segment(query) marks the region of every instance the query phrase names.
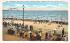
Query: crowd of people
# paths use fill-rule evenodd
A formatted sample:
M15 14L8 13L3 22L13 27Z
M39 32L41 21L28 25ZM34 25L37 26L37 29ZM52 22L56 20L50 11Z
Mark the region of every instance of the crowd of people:
M8 34L13 35L17 35L21 38L26 39L24 40L37 41L67 41L68 39L68 34L67 36L64 32L64 27L61 32L63 33L61 34L57 34L56 31L56 29L53 34L49 33L50 32L46 32L44 33L46 34L42 35L43 33L44 32L42 30L38 30L40 31L33 30L33 26L32 25L28 26L29 25L24 25L24 26L23 28L23 24L14 24L10 25L10 23L8 23L4 22L3 25L5 27L10 26L14 26L16 28L9 28L7 31ZM44 37L42 40L42 36L45 36Z

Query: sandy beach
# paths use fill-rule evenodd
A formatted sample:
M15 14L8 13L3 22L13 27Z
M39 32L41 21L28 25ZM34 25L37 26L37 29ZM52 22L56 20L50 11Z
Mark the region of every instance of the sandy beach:
M44 39L44 33L47 32L49 31L47 30L52 30L50 31L57 29L59 29L58 26L59 25L61 24L47 22L48 23L41 23L37 22L35 23L34 21L30 20L24 20L24 25L32 25L33 26L33 30L38 30L36 31L41 30L42 30L43 35L42 33L43 36L42 36ZM7 34L3 34L3 40L17 40L19 39L15 36L12 36ZM68 33L68 25L66 25L62 24L62 25L64 29L65 33ZM21 20L13 20L13 23L23 24L23 21ZM9 20L3 20L6 22L12 23L11 22L10 18ZM3 33L5 33L5 29L3 29ZM53 33L53 32L52 31L52 33ZM7 38L8 37L10 38ZM12 37L14 38L11 38Z
M32 25L35 30L38 29L36 30L41 29L45 31L48 29L52 29L53 30L59 27L57 26L60 25L60 24L48 22L47 23L43 22L45 23L34 22L33 20L27 20L29 19L25 20L24 21L24 25ZM19 24L23 24L23 20L17 19L19 20L12 20L13 23ZM62 24L62 25L64 28L66 32L68 29L68 25ZM8 22L11 23L11 20L3 20L8 23Z

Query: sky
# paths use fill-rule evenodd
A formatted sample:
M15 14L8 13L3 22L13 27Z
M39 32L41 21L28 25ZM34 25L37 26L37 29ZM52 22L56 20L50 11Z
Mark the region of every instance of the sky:
M4 9L17 8L17 9L22 10L22 8L25 8L25 10L67 10L68 6L68 3L64 1L23 1L25 2L21 1L18 2L14 1L5 1L7 2L3 2L3 9ZM23 5L24 5L24 6L23 7Z
M68 1L66 0L16 0L19 1ZM15 0L2 0L5 1L17 1Z

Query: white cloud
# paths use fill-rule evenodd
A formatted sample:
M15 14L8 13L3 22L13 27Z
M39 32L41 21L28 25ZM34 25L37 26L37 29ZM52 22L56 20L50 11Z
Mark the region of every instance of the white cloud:
M42 7L38 8L23 8L26 10L67 10L67 7L66 9L61 7L55 8L49 8L51 7L45 8L40 8ZM21 10L22 10L22 9L21 8Z
M21 4L16 4L16 6L24 6Z
M19 1L67 1L65 0L16 0ZM17 1L15 0L3 0L6 1Z
M25 8L33 8L31 7L36 8L48 8L46 7L51 8L57 8L62 6L50 5L39 5L41 6L37 5L24 5Z
M52 5L48 5L45 7L58 7L60 6Z

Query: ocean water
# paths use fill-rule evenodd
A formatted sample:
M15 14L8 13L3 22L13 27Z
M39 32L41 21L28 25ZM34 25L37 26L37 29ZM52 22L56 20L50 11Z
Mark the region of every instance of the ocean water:
M39 20L37 19L42 20L48 20L57 21L61 21L68 22L68 11L64 10L57 11L53 10L49 11L24 11L24 19L28 19ZM22 19L23 17L23 11L21 10L3 10L3 18L6 18L15 17L19 19Z

